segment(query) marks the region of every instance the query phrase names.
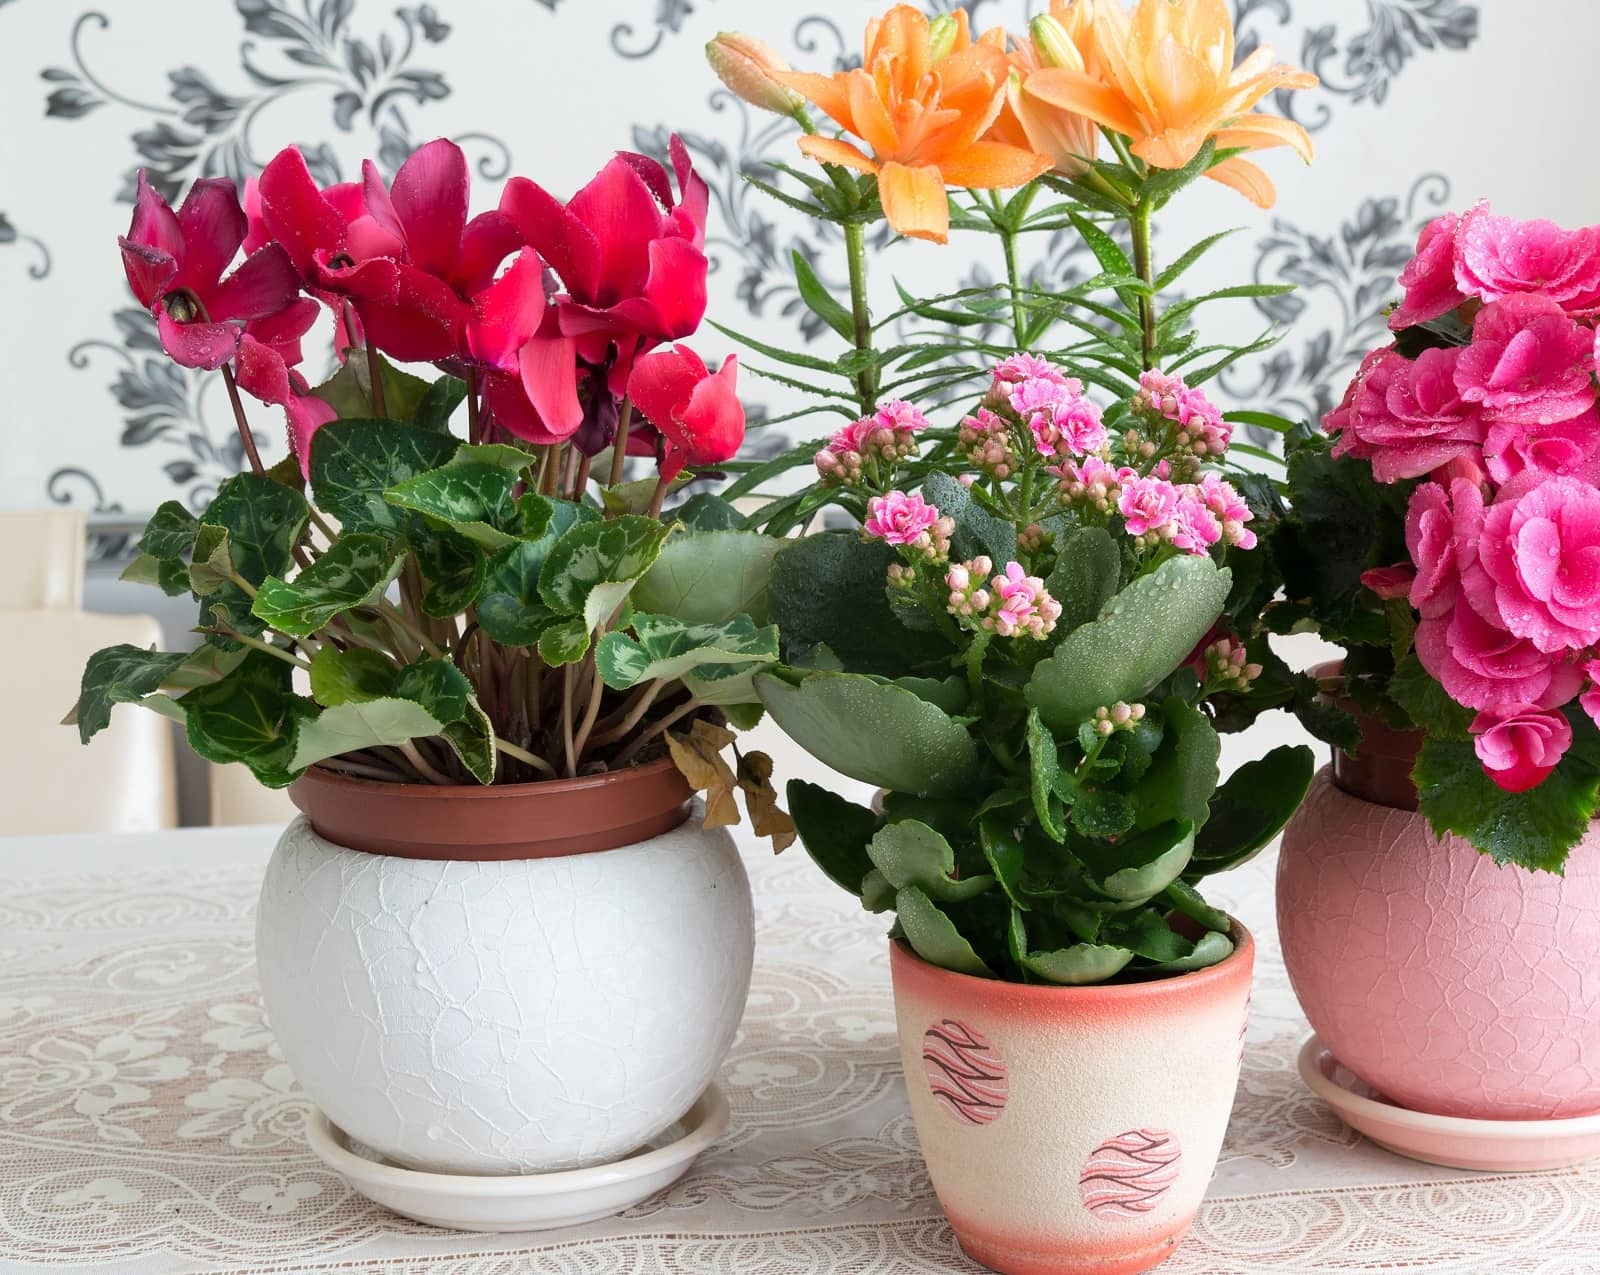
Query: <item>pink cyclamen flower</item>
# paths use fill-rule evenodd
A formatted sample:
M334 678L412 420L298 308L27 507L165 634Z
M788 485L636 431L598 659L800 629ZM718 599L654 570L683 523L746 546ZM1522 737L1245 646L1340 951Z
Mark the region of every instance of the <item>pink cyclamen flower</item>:
M995 575L991 582L995 597L994 609L984 622L985 628L991 628L999 637L1010 637L1023 632L1037 639L1045 636L1054 629L1061 607L1047 592L1042 579L1026 575L1025 570L1018 562L1007 563L1003 573Z
M1415 255L1399 276L1399 282L1405 293L1403 301L1389 317L1389 327L1396 331L1437 318L1454 309L1467 299L1457 284L1455 271L1456 233L1460 219L1455 213L1447 213L1426 225L1419 235Z
M1463 574L1464 585L1478 609L1488 615L1491 606L1509 632L1529 640L1541 651L1550 653L1587 648L1600 640L1600 492L1591 484L1567 477L1552 477L1520 491L1515 484L1504 489L1485 515L1475 566Z
M1588 313L1600 305L1600 228L1590 227L1568 232L1549 220L1521 220L1492 214L1487 202L1481 202L1462 218L1455 234L1454 271L1457 286L1465 293L1490 302L1523 292L1548 298L1570 313Z
M1579 689L1583 678L1575 665L1540 651L1533 643L1507 632L1502 626L1485 618L1463 595L1446 614L1421 619L1415 637L1416 652L1424 667L1457 703L1482 710L1517 703L1534 703L1544 708L1566 704Z
M1425 617L1443 616L1454 608L1463 572L1476 563L1478 539L1482 532L1485 510L1482 490L1469 480L1455 479L1447 488L1438 482L1419 485L1410 498L1405 527L1407 550L1417 570L1409 595L1410 604Z
M701 358L685 345L679 344L636 359L626 389L644 421L660 434L659 472L663 479L674 479L686 466L703 467L731 460L743 443L746 419L736 388L737 358L730 354L713 374Z
M1124 519L1126 531L1131 535L1140 536L1168 525L1176 512L1179 500L1179 492L1173 484L1161 478L1135 476L1122 486L1117 506Z
M1512 704L1478 713L1471 726L1475 750L1489 778L1503 790L1514 793L1526 791L1542 783L1556 767L1572 743L1571 726L1563 714L1528 704Z
M1458 357L1453 378L1463 400L1483 405L1492 420L1542 426L1572 418L1594 406L1596 399L1591 373L1594 362L1594 335L1563 312L1557 303L1543 296L1515 294L1487 305L1476 317L1471 345Z
M1418 573L1415 568L1406 563L1389 567L1369 569L1361 574L1360 579L1362 584L1382 600L1403 600L1407 598Z
M246 238L247 219L231 179L202 178L195 181L176 214L139 171L135 207L128 234L118 239L127 280L139 303L156 318L162 348L181 366L214 370L236 357L246 323L278 314L295 299L301 281L285 249L270 243L245 259L226 279L222 277Z
M940 518L938 509L925 501L920 493L907 493L898 490L870 499L868 507L868 516L863 525L864 532L891 545L910 545L924 533L929 531Z

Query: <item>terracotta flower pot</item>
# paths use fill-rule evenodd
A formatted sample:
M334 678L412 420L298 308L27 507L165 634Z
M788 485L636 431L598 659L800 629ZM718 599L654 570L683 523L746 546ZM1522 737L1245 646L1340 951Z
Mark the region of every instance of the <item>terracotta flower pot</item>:
M929 965L901 943L892 944L891 962L900 1046L912 1112L934 1188L965 1252L1005 1275L1117 1275L1148 1270L1169 1256L1191 1223L1212 1176L1235 1095L1254 957L1251 935L1235 922L1235 953L1214 967L1150 982L1078 987L1026 985L972 977Z
M1497 865L1459 837L1436 838L1420 813L1409 777L1422 736L1402 735L1366 717L1356 761L1340 757L1315 780L1307 800L1284 830L1277 877L1277 916L1285 961L1296 995L1319 1038L1347 1069L1400 1106L1431 1114L1498 1119L1532 1119L1577 1116L1600 1110L1600 832L1593 830L1571 853L1564 877Z
M754 949L749 884L731 836L689 820L692 793L668 760L617 774L570 781L471 789L366 782L312 770L290 789L304 815L286 829L266 872L257 923L257 958L265 1008L287 1063L318 1106L350 1136L406 1167L450 1173L525 1173L606 1163L629 1154L680 1118L709 1085L734 1036L745 1003Z

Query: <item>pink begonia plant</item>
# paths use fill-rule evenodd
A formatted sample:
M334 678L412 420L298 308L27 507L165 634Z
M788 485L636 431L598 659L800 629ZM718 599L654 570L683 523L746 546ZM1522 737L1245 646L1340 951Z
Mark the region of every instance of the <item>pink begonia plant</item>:
M1412 482L1404 528L1408 562L1366 572L1362 581L1382 599L1406 599L1416 612L1415 651L1424 668L1460 706L1478 711L1470 727L1485 773L1506 792L1527 792L1548 778L1574 743L1570 705L1600 724L1600 410L1596 404L1596 320L1600 315L1600 226L1568 232L1547 221L1517 221L1478 206L1463 216L1446 215L1422 230L1415 257L1399 277L1406 297L1389 319L1398 341L1370 352L1323 427L1334 437L1333 454L1366 460L1381 483Z

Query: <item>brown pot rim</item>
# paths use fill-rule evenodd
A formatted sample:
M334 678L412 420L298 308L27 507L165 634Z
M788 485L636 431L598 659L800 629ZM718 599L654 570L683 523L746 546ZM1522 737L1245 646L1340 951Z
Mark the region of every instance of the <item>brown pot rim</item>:
M1017 982L968 974L935 965L920 957L904 938L890 940L892 959L902 959L971 993L1003 989L1006 996L1027 1005L1059 1005L1064 997L1077 996L1084 999L1138 1000L1178 989L1182 992L1202 990L1229 979L1240 962L1254 960L1255 942L1252 934L1238 919L1229 915L1230 925L1229 935L1235 949L1223 960L1197 970L1127 982L1109 982L1075 985Z
M1319 685L1320 697L1354 715L1362 735L1354 758L1337 747L1332 750L1331 778L1335 786L1352 797L1392 809L1415 812L1421 799L1410 776L1426 734L1422 731L1397 731L1380 719L1362 710L1355 702L1340 694L1342 661L1330 661L1313 667L1308 673Z
M290 797L318 835L337 845L370 854L403 858L477 862L558 857L614 849L644 841L672 830L689 817L694 793L669 757L634 767L590 776L510 785L456 785L402 784L352 777L314 766L288 787Z

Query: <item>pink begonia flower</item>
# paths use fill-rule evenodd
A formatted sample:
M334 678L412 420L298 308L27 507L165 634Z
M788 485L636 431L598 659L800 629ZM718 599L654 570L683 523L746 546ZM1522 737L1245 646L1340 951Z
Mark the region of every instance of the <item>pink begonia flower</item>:
M1022 565L1014 561L1007 564L1003 574L996 574L991 581L996 603L992 614L984 619L984 627L991 628L999 637L1010 637L1024 632L1035 638L1041 638L1053 630L1061 611L1060 604L1050 597L1041 578L1026 575Z
M1503 483L1530 469L1553 475L1580 473L1600 452L1600 412L1590 409L1571 419L1547 425L1524 425L1504 421L1491 425L1486 436L1483 450L1488 472L1496 482Z
M1480 712L1471 725L1475 750L1489 778L1504 791L1515 793L1524 792L1542 783L1556 767L1572 743L1571 726L1563 714L1528 704L1512 704Z
M684 143L673 135L668 147L677 189L675 198L667 169L653 158L621 152L565 204L525 177L513 177L506 185L499 206L560 278L567 290L556 299L560 322L555 329L542 328L522 353L522 375L529 397L553 429L575 428L583 413L572 375L577 359L606 370L610 392L622 394L635 356L663 342L689 336L699 326L707 305L704 236L710 191L695 171Z
M1002 361L993 369L992 378L994 386L1008 389L1029 380L1042 380L1064 385L1069 383L1069 379L1045 359L1026 353L1018 353Z
M1587 681L1587 686L1579 696L1578 702L1583 711L1600 727L1600 660L1590 660L1582 666L1582 672Z
M737 358L730 354L717 372L711 373L702 359L688 347L681 344L636 358L626 388L641 417L659 433L662 444L659 465L660 477L671 480L687 466L703 467L731 460L742 444L745 432L745 413L736 391Z
M871 499L868 506L868 516L862 527L868 535L882 540L891 545L908 545L933 527L940 517L938 509L925 501L920 493L907 493L896 490Z
M1370 376L1386 364L1404 358L1391 346L1376 348L1368 352L1350 382L1340 402L1321 419L1324 433L1336 438L1332 453L1336 458L1347 454L1369 460L1374 450L1362 444L1353 427L1357 402ZM1387 389L1389 372L1382 381L1378 396L1379 402Z
M1472 341L1456 362L1454 379L1463 399L1483 406L1495 421L1542 425L1567 420L1595 406L1596 397L1591 372L1594 362L1594 338L1589 331L1563 312L1558 304L1544 297L1516 293L1486 306L1475 319Z
M1491 606L1507 629L1547 653L1586 648L1600 639L1600 493L1592 485L1569 477L1549 477L1531 486L1512 484L1503 489L1484 517L1475 566L1463 573L1463 581L1475 605L1487 615Z
M1414 641L1420 662L1454 700L1468 707L1484 709L1515 703L1533 703L1546 708L1567 703L1581 686L1582 676L1575 665L1553 658L1487 620L1463 595L1448 614L1420 620Z
M1179 491L1168 481L1155 477L1134 477L1123 485L1117 506L1124 519L1126 531L1131 535L1139 536L1166 526L1172 519L1179 501Z
M1488 302L1522 292L1546 297L1570 313L1587 313L1600 306L1600 228L1590 227L1568 232L1547 220L1521 220L1492 214L1487 202L1480 202L1462 218L1455 234L1455 280L1461 291Z
M1369 569L1361 574L1360 579L1362 584L1382 600L1398 600L1407 599L1418 572L1407 563L1390 567Z
M1433 481L1444 485L1448 485L1458 479L1469 481L1475 486L1482 487L1487 484L1489 477L1481 458L1468 454L1463 454L1434 470L1430 476Z
M1485 511L1482 489L1468 480L1456 479L1447 488L1439 483L1422 484L1412 492L1405 523L1405 537L1410 560L1417 567L1409 595L1410 604L1424 617L1437 617L1449 613L1455 606L1463 573L1475 563L1478 539L1482 532Z
M1457 285L1455 275L1455 237L1460 219L1455 213L1446 213L1424 227L1418 238L1415 255L1399 275L1399 284L1405 291L1404 299L1389 317L1389 328L1396 331L1437 318L1454 309L1467 299Z
M247 322L278 314L295 299L301 284L286 250L271 243L246 258L226 279L221 278L246 238L247 219L232 181L221 177L196 179L176 214L140 170L134 211L128 234L118 239L127 280L136 298L156 319L162 347L174 361L185 367L215 370L236 357Z
M1189 487L1181 490L1169 527L1172 543L1178 548L1197 555L1205 555L1211 546L1223 538L1223 529L1220 521L1210 508L1198 488Z
M1099 408L1083 394L1081 382L1070 378L1059 381L1036 378L1018 384L1009 392L1008 403L1032 432L1039 455L1050 457L1061 455L1084 456L1100 452L1107 445L1108 439Z
M1254 549L1258 543L1257 536L1245 525L1254 519L1253 512L1242 496L1227 482L1214 473L1208 473L1202 476L1197 489L1200 498L1221 523L1222 537L1228 543L1245 550Z
M1352 405L1344 419L1344 438L1354 435L1361 447L1346 449L1371 461L1375 478L1384 484L1417 477L1476 449L1483 440L1485 429L1479 408L1464 401L1455 384L1455 371L1462 349L1425 349L1414 363L1394 353L1371 362L1354 395Z

